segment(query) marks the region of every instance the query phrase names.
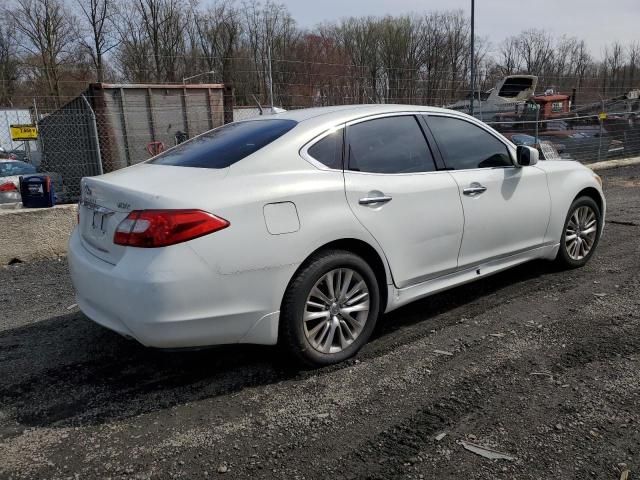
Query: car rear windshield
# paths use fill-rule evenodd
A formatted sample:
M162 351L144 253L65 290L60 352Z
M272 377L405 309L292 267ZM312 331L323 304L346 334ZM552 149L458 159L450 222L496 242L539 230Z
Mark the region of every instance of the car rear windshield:
M218 169L227 167L254 153L280 137L295 127L297 121L282 119L270 119L232 123L210 131L159 155L148 162L153 164Z

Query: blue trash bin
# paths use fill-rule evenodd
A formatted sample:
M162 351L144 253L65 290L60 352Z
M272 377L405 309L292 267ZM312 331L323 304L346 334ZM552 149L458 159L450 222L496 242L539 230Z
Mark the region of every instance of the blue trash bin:
M45 208L55 206L55 197L53 185L49 176L45 175L34 174L21 176L19 180L23 207L28 208Z

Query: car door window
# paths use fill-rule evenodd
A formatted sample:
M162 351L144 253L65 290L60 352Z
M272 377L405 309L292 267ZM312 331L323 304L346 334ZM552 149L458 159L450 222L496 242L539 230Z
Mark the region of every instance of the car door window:
M344 128L341 128L327 135L308 148L307 153L311 157L326 166L333 169L342 169L342 157L343 135Z
M363 172L392 174L401 173L427 172L435 170L435 164L430 150L421 128L415 116L407 116L386 117L360 122L348 127L349 157L349 169Z
M457 170L496 167L504 167L513 165L507 146L495 137L483 129L467 121L450 117L428 116L428 123L437 143L446 165L450 169Z

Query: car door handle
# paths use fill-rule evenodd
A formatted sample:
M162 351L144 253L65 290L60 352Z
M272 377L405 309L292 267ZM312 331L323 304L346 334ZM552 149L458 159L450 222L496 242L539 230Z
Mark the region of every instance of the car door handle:
M392 196L377 196L373 197L364 197L359 199L359 205L363 205L384 204L392 200Z
M488 188L476 182L473 182L470 186L463 189L463 194L469 196L476 196L486 191L487 189Z

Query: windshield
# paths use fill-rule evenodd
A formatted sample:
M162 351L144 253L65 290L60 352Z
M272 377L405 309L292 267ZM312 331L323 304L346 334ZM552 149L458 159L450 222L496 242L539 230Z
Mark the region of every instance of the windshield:
M26 163L18 161L14 161L12 162L0 162L0 177L5 177L23 175L31 174L36 173L36 169L33 165Z
M154 164L218 169L227 167L239 161L264 147L294 128L297 122L283 119L248 121L228 124L210 131L157 156L148 162Z

